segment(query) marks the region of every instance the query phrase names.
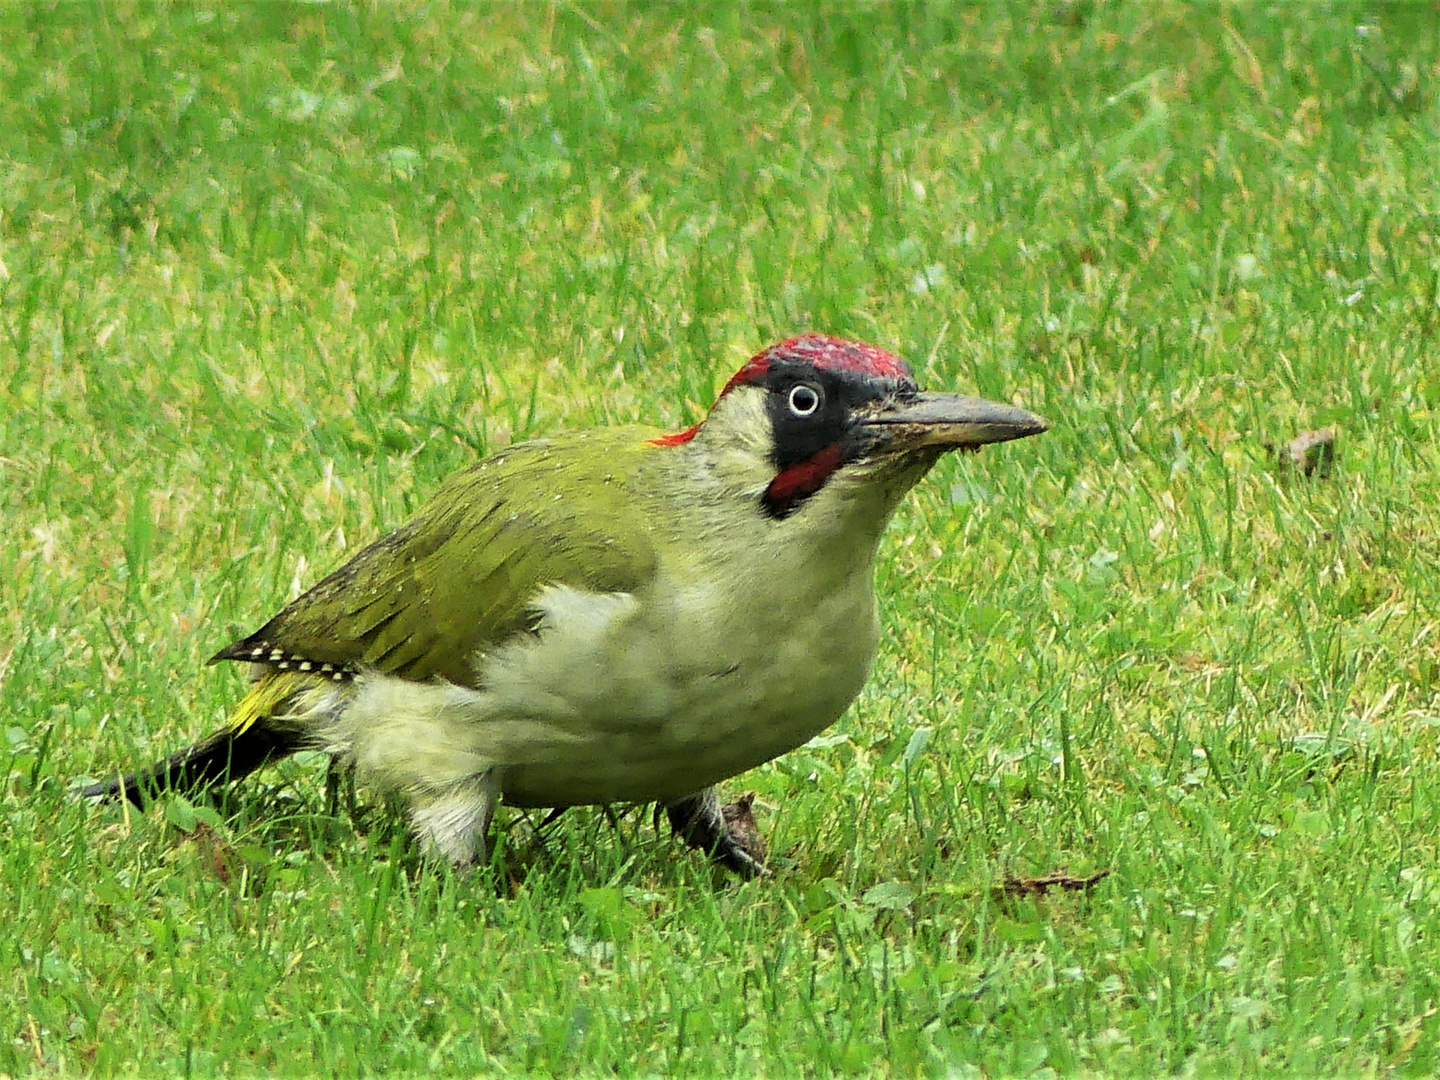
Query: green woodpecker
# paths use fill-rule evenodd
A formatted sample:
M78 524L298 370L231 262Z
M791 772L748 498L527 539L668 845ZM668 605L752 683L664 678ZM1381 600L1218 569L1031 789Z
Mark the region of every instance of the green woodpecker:
M904 361L878 347L810 334L783 342L756 355L731 378L703 422L676 435L632 427L587 431L514 445L451 476L412 520L364 549L254 632L211 658L252 664L253 682L225 729L147 769L83 789L87 797L124 796L139 804L153 791L233 780L300 748L317 748L354 765L362 781L400 794L422 847L464 867L484 857L485 833L498 800L528 808L653 801L664 806L676 833L743 876L763 872L756 843L726 823L713 786L798 746L836 721L861 690L877 650L878 622L872 574L880 537L899 500L945 453L1042 433L1046 422L1019 408L969 397L921 393Z

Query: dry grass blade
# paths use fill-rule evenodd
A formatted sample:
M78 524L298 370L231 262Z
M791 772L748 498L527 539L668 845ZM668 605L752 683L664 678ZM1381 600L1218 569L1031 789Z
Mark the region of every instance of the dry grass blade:
M1077 877L1061 871L1038 877L1025 877L1007 876L1003 883L995 889L997 894L1010 897L1030 895L1042 895L1054 889L1077 891L1087 890L1113 873L1109 867L1084 877Z

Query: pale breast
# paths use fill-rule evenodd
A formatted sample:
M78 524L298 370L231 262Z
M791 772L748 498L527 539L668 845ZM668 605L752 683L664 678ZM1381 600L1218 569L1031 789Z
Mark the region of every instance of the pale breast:
M687 794L763 763L799 745L837 720L861 689L878 644L875 605L867 574L844 587L817 590L733 588L736 583L685 583L627 605L570 590L553 590L542 603L550 622L535 643L486 674L489 689L507 699L503 712L525 708L548 733L532 756L513 746L501 782L507 801L520 805L556 805L663 799Z

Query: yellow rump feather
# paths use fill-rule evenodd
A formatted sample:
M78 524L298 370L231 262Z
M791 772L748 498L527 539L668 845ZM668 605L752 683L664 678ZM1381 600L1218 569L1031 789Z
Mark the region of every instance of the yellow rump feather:
M234 736L242 734L259 721L273 717L289 709L296 697L303 691L325 685L319 677L306 673L276 671L265 674L254 683L247 694L238 703L230 717L229 727Z

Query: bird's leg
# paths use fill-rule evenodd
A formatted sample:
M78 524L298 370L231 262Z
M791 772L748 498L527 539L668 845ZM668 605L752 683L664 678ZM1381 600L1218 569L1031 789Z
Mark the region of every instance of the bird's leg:
M424 853L443 857L458 869L468 869L485 860L485 838L496 804L496 781L494 769L490 769L481 774L438 789L428 789L411 793L409 797L409 819Z
M353 762L338 754L332 754L328 760L325 779L327 814L332 817L338 817L341 809L342 795L346 813L352 823L356 821L358 814L355 784L355 768Z
M716 790L712 785L694 794L663 803L671 828L691 846L706 852L712 858L743 878L752 878L769 875L764 863L763 847L753 830L738 830L731 827L721 806Z
M326 804L326 811L328 816L334 817L338 816L341 778L341 767L337 756L333 755L328 759L325 778Z

